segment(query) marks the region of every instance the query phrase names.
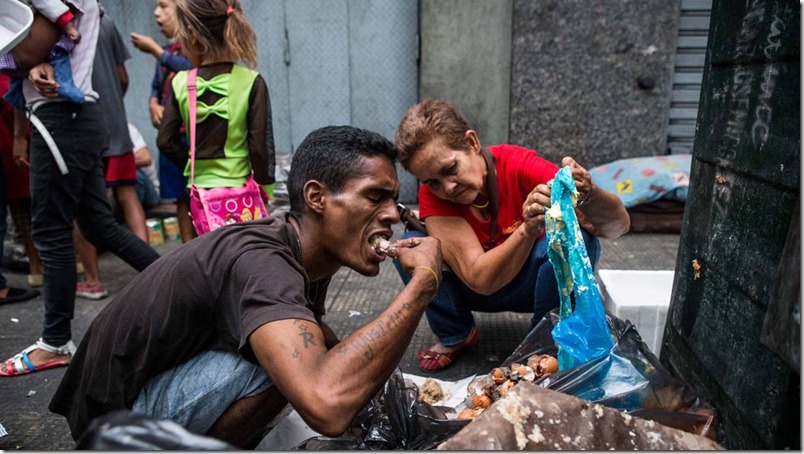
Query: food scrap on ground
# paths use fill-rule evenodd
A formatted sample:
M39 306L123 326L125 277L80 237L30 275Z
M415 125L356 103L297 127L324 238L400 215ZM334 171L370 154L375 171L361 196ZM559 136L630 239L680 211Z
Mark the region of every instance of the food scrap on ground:
M531 382L558 371L558 362L556 358L550 355L536 355L529 356L526 364L513 363L507 368L495 368L489 374L477 377L467 388L466 409L458 415L458 419L473 419L479 415L489 406L498 400L517 384L521 381Z

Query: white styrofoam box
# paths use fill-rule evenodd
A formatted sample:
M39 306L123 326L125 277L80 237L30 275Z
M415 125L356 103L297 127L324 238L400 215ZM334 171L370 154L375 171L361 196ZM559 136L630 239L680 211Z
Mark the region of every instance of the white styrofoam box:
M597 271L598 277L598 284L605 309L621 319L631 321L649 348L658 356L660 352L667 313L672 291L674 271L664 270L659 271L641 270L610 270L602 269Z

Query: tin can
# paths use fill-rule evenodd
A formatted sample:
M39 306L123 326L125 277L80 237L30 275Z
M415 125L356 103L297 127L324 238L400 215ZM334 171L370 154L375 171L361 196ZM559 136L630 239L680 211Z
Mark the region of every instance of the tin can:
M156 218L151 218L146 220L146 224L148 232L148 238L150 246L155 246L159 245L164 244L164 238L162 224L161 220Z
M177 219L176 217L168 217L163 220L163 226L165 238L168 240L180 240L180 232Z

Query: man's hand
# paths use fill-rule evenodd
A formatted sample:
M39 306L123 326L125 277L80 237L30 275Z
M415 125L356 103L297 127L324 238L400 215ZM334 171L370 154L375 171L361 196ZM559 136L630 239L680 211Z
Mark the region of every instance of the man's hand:
M546 184L538 184L527 197L522 207L523 212L522 215L524 220L525 232L533 237L539 236L545 229L545 209L551 207L551 188Z
M130 36L132 44L138 49L143 52L152 54L154 57L159 58L164 51L160 45L152 38L149 36L136 33L132 32Z
M33 88L41 95L50 98L54 98L58 96L59 84L56 82L53 67L47 63L40 63L32 68L29 72L28 79L33 84Z
M441 279L443 258L442 260L441 244L439 240L433 237L427 237L416 237L398 241L396 244L399 248L399 254L398 258L402 267L411 274L417 272L431 274L422 268L427 268L434 271L434 288L437 292L437 286ZM421 269L417 271L417 267Z

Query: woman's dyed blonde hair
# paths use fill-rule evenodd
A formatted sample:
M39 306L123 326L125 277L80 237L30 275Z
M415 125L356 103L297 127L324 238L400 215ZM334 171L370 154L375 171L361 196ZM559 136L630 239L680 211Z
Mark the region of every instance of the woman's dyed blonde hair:
M232 60L243 64L251 68L256 67L256 37L254 31L245 17L238 0L176 0L177 37L186 53L198 56L202 55L225 60Z
M466 136L466 132L471 128L461 115L456 108L445 102L438 100L426 99L413 106L404 116L396 132L395 142L400 151L399 158L400 163L406 170L414 154L433 140L441 140L446 145L457 150L468 150L471 144Z

